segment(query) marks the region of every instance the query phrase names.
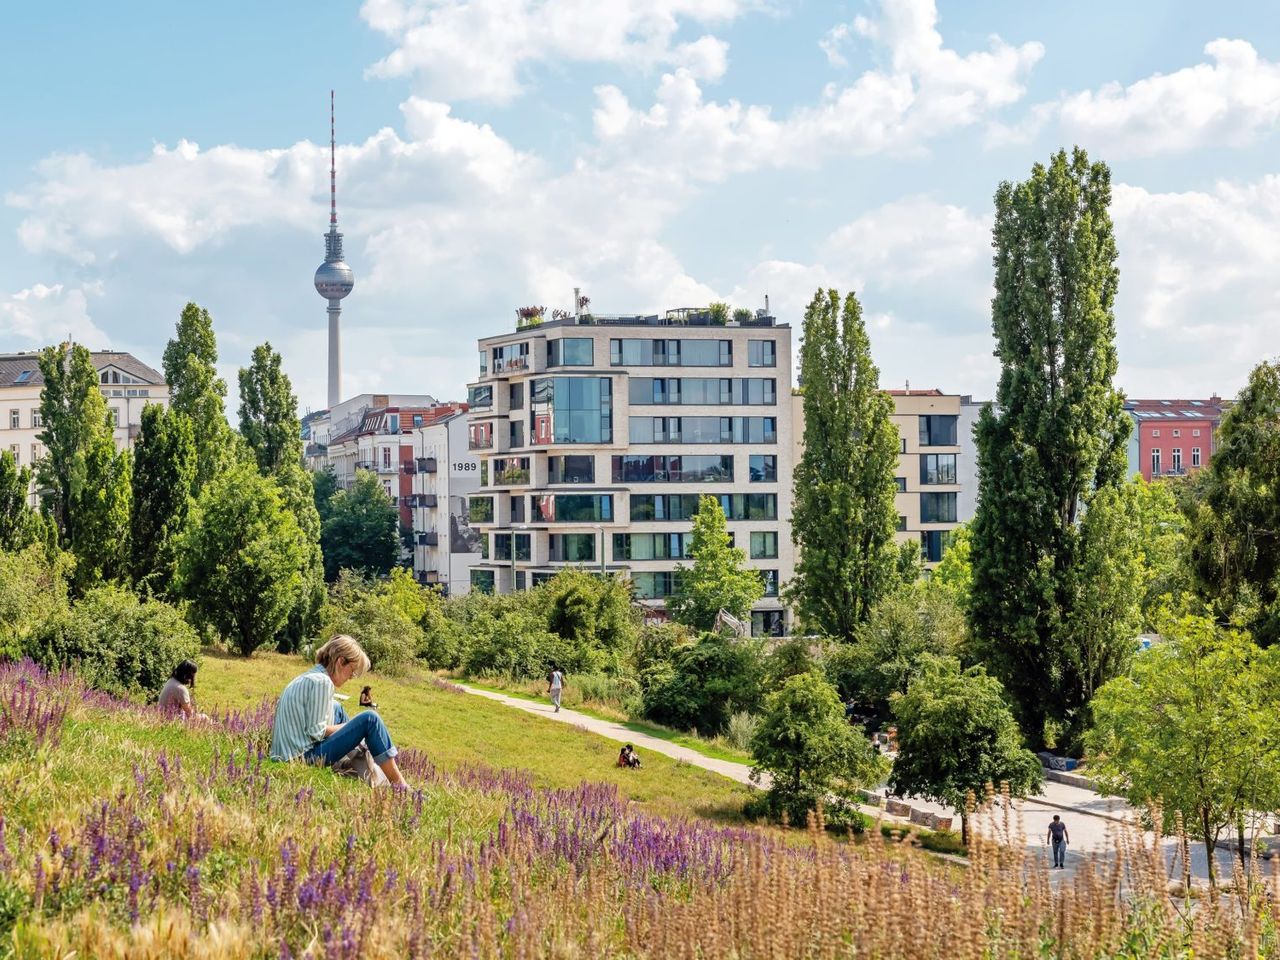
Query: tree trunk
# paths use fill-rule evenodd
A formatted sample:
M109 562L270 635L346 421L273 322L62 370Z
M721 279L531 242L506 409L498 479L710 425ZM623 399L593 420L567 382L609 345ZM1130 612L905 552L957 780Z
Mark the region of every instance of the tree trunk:
M1248 862L1248 858L1245 847L1245 821L1244 817L1241 813L1237 818L1236 826L1237 830L1237 847L1242 866L1242 870L1247 870Z
M968 816L966 811L962 811L960 814L961 824L962 842L967 848L969 844L969 833Z
M1203 841L1206 849L1208 878L1211 891L1216 887L1215 837L1210 826L1207 809L1201 813Z

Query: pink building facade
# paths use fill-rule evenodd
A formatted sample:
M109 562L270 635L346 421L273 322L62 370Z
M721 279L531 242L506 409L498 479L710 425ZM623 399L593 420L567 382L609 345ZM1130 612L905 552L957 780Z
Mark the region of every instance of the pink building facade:
M1215 395L1207 400L1130 400L1124 405L1135 423L1135 442L1130 442L1129 465L1131 474L1141 474L1147 481L1190 475L1207 465L1215 450L1216 432L1228 403Z

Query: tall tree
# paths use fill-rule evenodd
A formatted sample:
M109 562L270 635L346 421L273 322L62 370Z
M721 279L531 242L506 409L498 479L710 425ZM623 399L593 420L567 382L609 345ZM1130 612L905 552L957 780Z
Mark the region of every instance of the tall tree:
M341 569L349 569L367 577L386 576L394 567L399 555L398 514L374 472L357 471L355 482L350 490L340 490L332 496L329 518L323 523L321 537L326 581L335 581Z
M114 419L100 390L90 352L83 346L65 344L43 350L39 361L44 383L41 394L42 432L38 435L47 452L37 465L37 477L44 510L54 525L59 545L77 556L74 585L78 593L103 581L123 576L127 571L130 485L129 455L117 451L114 439Z
M191 422L186 416L156 404L149 404L143 409L139 435L135 443L132 483L131 558L134 581L162 595L169 591L176 567L175 540L186 524L191 507L197 467L197 451Z
M819 291L806 310L800 366L804 416L804 452L795 470L792 533L800 555L787 593L807 629L849 642L878 600L897 584L900 552L893 542L897 518L895 474L899 449L898 433L891 420L892 400L879 389L878 370L872 362L869 342L858 299L850 292L841 303L837 290Z
M1047 719L1078 732L1084 723L1087 691L1109 677L1080 675L1082 658L1066 648L1081 636L1070 627L1088 601L1072 572L1084 548L1080 518L1100 492L1122 484L1126 469L1125 447L1131 425L1112 382L1117 364L1113 308L1118 284L1117 255L1108 208L1111 194L1109 169L1077 148L1070 157L1060 150L1047 167L1037 164L1027 182L1001 184L995 196L993 328L1002 369L995 406L983 409L976 427L979 472L979 505L972 527L973 581L968 613L979 652L1012 696L1024 729L1034 741L1043 737Z
M1263 646L1280 642L1280 429L1280 360L1256 366L1234 405L1223 417L1208 467L1194 479L1183 504L1189 521L1190 563L1197 592L1209 602L1218 620L1246 626Z
M717 497L702 495L693 523L691 549L692 567L677 566L675 591L666 604L674 619L697 630L705 631L713 628L718 613L722 610L739 619L749 618L751 607L764 595L764 585L757 572L745 567L746 553L740 548L731 546L724 511Z
M211 318L207 310L189 301L184 308L177 324L175 337L169 340L163 355L164 374L170 389L170 404L172 409L190 419L197 447L197 463L194 489L198 494L232 459L234 446L224 408L227 386L216 373L217 347Z
M0 451L0 551L16 551L45 540L46 530L43 518L30 504L30 495L32 476L29 468L20 467L11 453L7 451Z
M240 406L239 411L239 432L254 454L261 472L265 475L278 474L285 464L301 463L303 449L300 423L297 413L297 402L292 390L289 377L283 372L281 355L273 350L269 342L254 348L250 366L239 371Z

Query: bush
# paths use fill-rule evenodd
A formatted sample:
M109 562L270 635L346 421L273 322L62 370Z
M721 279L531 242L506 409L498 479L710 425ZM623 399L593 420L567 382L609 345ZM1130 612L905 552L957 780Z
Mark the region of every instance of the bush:
M758 726L759 719L756 715L743 711L738 711L731 716L725 730L724 737L735 749L746 752L751 749L751 743Z
M684 729L693 728L707 736L722 731L734 711L753 711L760 704L762 671L761 645L756 641L732 639L707 633L697 644L679 651L671 664L661 664L650 669L644 676L646 717L666 725Z
M394 672L412 663L423 643L423 632L405 611L404 596L397 593L397 586L372 585L351 571L344 570L330 592L329 599L323 610L322 640L341 634L347 634L355 638L368 654L375 669Z
M17 552L0 552L0 658L7 657L17 659L26 654L32 635L43 626L65 614L68 609L68 577L74 562L69 554L55 553L51 556L43 547L30 546Z
M51 620L34 638L29 653L49 670L73 666L91 686L114 693L157 695L176 664L185 659L196 659L200 651L199 637L176 608L160 600L141 601L135 594L114 585L91 589L70 611Z
M559 639L546 631L540 620L526 611L513 610L500 615L478 618L472 625L474 631L464 664L466 672L471 676L498 675L515 679L537 678L546 675L560 645Z

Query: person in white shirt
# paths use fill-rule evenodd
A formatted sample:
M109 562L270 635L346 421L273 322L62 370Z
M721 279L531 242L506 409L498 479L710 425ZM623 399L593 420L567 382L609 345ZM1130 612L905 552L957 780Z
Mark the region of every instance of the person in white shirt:
M563 682L564 677L557 664L553 663L549 681L549 686L548 690L551 700L554 705L554 712L560 711Z
M181 662L176 666L160 692L158 704L161 709L174 712L180 712L187 717L197 717L204 718L204 714L196 714L191 691L194 687L198 666L189 659Z

